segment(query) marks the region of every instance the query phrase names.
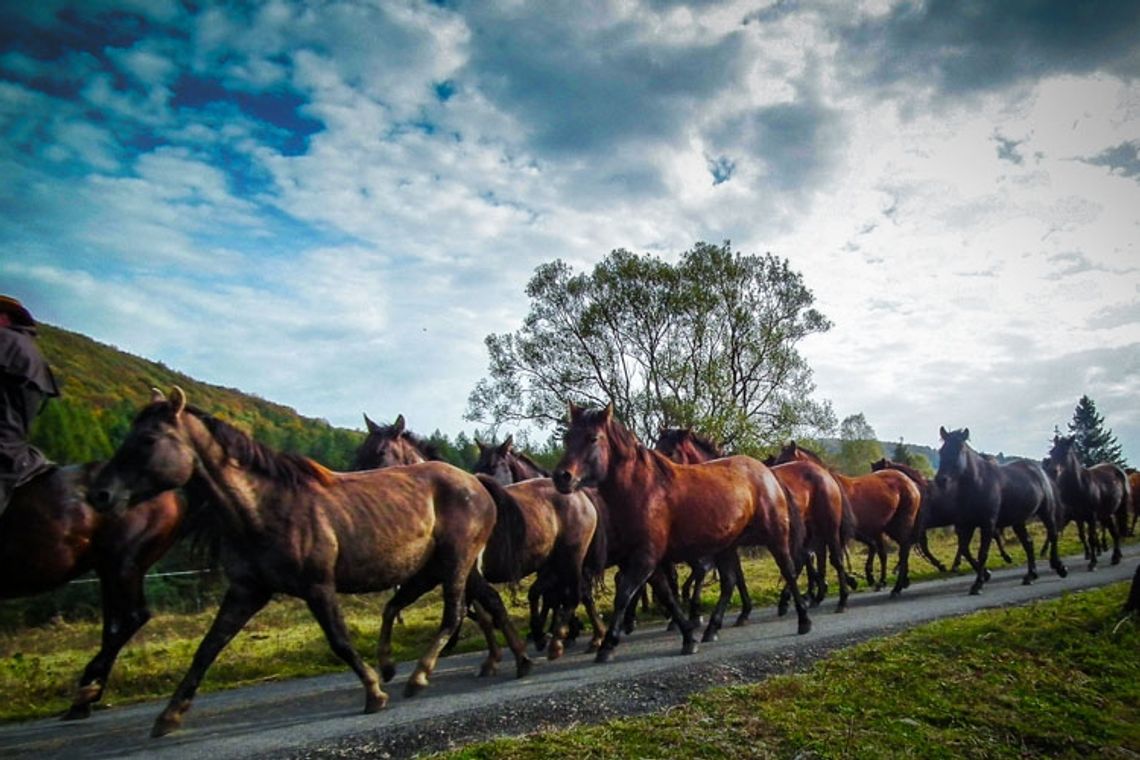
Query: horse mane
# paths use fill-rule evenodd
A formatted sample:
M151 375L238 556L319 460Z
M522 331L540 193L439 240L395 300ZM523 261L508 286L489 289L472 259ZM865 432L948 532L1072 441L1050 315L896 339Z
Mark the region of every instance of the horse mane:
M928 482L926 477L915 468L907 464L885 458L873 464L883 464L883 469L892 469L900 471L912 479L915 483L921 487L925 487Z
M279 452L260 442L233 426L193 406L188 406L183 410L199 419L222 448L226 456L236 461L240 465L289 487L296 488L308 483L315 483L328 486L333 480L335 474L326 467L305 456L287 452ZM145 408L139 415L139 420L158 414L170 414L170 406L160 403Z
M659 446L664 440L675 444L685 439L689 439L700 449L711 458L715 459L726 456L721 446L708 437L686 428L667 428L661 432L658 441Z
M803 452L816 463L826 467L827 466L821 456L816 452L793 441L795 448Z

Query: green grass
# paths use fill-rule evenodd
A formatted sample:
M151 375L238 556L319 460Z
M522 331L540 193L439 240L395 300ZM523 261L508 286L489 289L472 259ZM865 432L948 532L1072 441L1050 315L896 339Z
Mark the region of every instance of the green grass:
M70 704L77 676L99 647L100 625L93 621L63 622L0 634L0 722L58 715ZM331 653L321 631L303 604L290 598L273 601L228 646L208 672L201 690L220 690L260 682L347 671L347 667ZM103 704L122 704L168 697L189 664L193 652L216 612L210 608L195 614L157 614L124 649L114 667ZM393 641L395 657L400 661L418 658L439 625L439 593L432 593L404 612L405 624L396 626ZM382 608L387 595L341 596L342 606L357 649L374 663ZM773 562L764 556L745 559L744 568L757 607L775 604L778 576ZM932 548L947 564L955 553L952 534L932 535ZM460 651L475 651L485 647L476 626L466 623ZM524 599L513 600L506 592L503 596L521 633L526 628ZM937 574L922 558L912 558L912 579L934 578ZM1062 544L1063 554L1080 552L1074 530ZM608 613L613 589L612 579L598 604ZM861 577L863 549L852 546L852 561ZM708 584L703 597L708 608L715 602L716 583ZM1015 541L1009 547L1017 563L1023 561ZM1000 567L1002 561L993 553L989 566ZM832 594L824 605L834 604L834 579L830 580ZM511 667L509 652L504 651L504 667ZM1034 534L1037 547L1041 540L1040 532ZM891 556L888 571L895 564ZM1038 572L1050 572L1043 565Z
M1128 584L1116 585L1017 608L975 613L836 652L804 673L773 678L758 685L716 689L696 695L685 705L661 714L469 746L446 758L721 758L725 757L896 758L1135 757L1140 750L1140 620L1118 623Z

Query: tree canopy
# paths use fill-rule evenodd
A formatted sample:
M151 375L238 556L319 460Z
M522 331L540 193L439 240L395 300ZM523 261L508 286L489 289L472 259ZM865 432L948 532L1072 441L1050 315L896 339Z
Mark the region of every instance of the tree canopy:
M835 465L845 473L855 475L871 472L871 463L883 457L883 449L876 437L875 431L867 421L863 413L847 416L840 424L840 445Z
M1069 434L1075 436L1075 446L1082 464L1087 467L1103 462L1109 462L1124 467L1126 463L1121 447L1112 431L1105 426L1103 416L1098 413L1095 403L1089 396L1083 394L1075 408L1072 420L1068 426Z
M598 406L613 402L619 416L641 439L650 440L662 426L694 427L724 443L729 449L746 452L802 431L827 430L835 426L830 404L812 401L812 372L796 347L804 337L830 329L830 322L813 306L814 296L786 260L770 255L747 255L734 251L727 242L720 246L700 242L672 264L654 255L615 250L588 272L576 273L561 259L539 266L526 289L531 308L519 331L486 337L490 375L479 382L469 397L467 418L495 425L525 421L547 428L561 424L569 401Z

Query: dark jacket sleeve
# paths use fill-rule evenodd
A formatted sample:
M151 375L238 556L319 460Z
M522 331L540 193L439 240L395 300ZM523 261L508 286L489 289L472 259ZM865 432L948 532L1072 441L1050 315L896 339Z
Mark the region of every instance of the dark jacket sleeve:
M0 371L9 378L14 378L22 384L30 385L46 396L59 396L59 389L53 374L35 342L34 337L28 331L14 327L0 328Z

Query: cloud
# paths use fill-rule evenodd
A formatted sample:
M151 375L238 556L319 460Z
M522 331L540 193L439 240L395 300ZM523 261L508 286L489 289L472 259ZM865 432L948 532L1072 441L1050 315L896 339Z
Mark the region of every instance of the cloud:
M1063 73L1086 74L1100 70L1133 80L1140 72L1140 58L1134 41L1140 37L1140 5L1132 2L1074 3L1067 0L1011 0L996 3L983 0L917 0L897 3L887 13L863 19L840 29L841 53L861 83L899 94L901 85L940 95L957 96L1006 88L1035 79Z
M1140 182L1140 141L1129 141L1109 148L1090 158L1081 159L1089 164L1108 167L1112 172L1128 178L1135 178Z

